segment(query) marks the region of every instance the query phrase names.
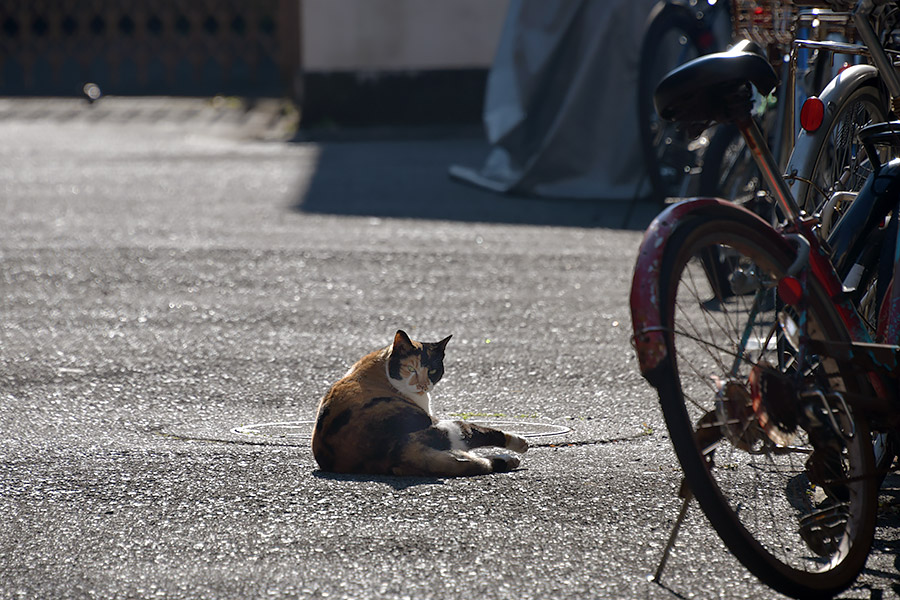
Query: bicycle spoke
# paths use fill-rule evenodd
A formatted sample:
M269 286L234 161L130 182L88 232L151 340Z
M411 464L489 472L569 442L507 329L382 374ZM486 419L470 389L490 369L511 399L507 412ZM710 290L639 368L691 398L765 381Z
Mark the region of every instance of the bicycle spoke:
M814 305L801 311L780 305L774 288L792 260L775 261L763 245L747 243L741 237L710 224L677 251L686 257L674 266L675 288L671 295L669 331L680 393L672 399L686 415L691 432L678 454L700 456L705 466L697 472L684 469L692 486L712 485L717 491L713 500L698 493L701 504L713 502L736 517L741 533L762 545L767 560L787 565L805 577L842 565L860 529L843 504L852 508L863 502L860 464L863 445L847 434L847 424L854 421L847 408L828 387L838 370L824 367L821 357L802 352L802 340L809 335L819 336L825 323ZM796 385L822 391L806 400ZM824 405L811 411L801 408L803 401ZM733 520L721 527L733 530ZM862 550L852 553L855 562Z

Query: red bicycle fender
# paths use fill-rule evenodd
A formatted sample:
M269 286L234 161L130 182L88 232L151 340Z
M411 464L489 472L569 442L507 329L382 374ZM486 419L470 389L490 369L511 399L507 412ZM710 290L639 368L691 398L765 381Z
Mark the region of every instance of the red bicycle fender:
M783 246L790 251L791 245L764 220L746 209L725 200L714 198L696 198L673 204L657 216L645 232L639 251L633 275L630 297L633 331L633 344L637 354L641 372L645 378L667 358L668 352L662 318L663 300L661 296L660 283L663 257L670 237L682 222L692 217L713 215L724 220L737 220L752 224L771 238L771 243L776 246Z

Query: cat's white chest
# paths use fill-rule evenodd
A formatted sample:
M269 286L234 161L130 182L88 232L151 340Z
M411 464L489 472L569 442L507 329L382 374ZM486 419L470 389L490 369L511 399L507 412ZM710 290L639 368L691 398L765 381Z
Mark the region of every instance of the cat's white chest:
M421 398L422 402L416 402L430 415L432 414L431 409L431 397L429 392L425 392L422 396L424 397Z
M399 390L406 398L411 400L430 415L431 415L431 397L429 392L420 393L410 393Z

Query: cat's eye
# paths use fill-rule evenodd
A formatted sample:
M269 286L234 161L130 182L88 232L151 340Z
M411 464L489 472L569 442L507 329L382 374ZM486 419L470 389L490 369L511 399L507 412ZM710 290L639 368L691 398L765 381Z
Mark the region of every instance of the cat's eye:
M432 375L436 375L438 372L438 370L436 369L429 369L428 374L434 376Z

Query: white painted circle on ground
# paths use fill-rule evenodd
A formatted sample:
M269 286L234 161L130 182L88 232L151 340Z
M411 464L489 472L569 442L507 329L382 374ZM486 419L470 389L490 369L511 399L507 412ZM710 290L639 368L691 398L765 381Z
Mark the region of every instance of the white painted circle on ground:
M244 435L280 439L311 440L313 421L284 421L244 425L231 429L233 433ZM559 425L544 423L526 422L511 420L490 420L474 419L467 422L484 426L491 427L528 438L546 437L562 435L571 432L571 428Z

